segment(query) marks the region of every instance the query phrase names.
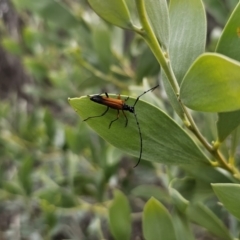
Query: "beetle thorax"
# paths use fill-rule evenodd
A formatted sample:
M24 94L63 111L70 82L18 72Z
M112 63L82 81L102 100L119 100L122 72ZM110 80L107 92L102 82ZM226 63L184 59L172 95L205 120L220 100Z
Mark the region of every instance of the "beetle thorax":
M128 112L134 113L135 110L133 106L131 106L124 104L123 106L123 110L130 111Z

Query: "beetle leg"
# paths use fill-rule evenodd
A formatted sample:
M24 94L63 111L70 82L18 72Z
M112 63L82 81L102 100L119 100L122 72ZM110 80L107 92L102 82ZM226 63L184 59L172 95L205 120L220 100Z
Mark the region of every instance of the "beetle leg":
M113 122L118 120L119 118L119 113L120 113L118 109L117 112L118 110L117 118L111 121L109 125L109 130Z
M103 116L108 112L109 108L108 106L107 108L101 115L97 116L95 116L89 117L83 120L84 121L86 121L92 118L102 117Z

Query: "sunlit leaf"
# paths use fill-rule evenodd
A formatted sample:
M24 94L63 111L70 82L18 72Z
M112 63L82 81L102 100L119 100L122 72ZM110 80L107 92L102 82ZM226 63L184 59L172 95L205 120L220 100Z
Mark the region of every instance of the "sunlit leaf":
M158 201L154 198L152 197L146 204L144 208L143 215L143 233L146 240L156 240L156 236L159 239L169 240L173 240L176 239L173 225L171 217L169 213L165 207Z
M201 151L185 131L163 112L159 109L143 101L139 101L136 106L135 109L142 133L143 145L143 151L142 158L146 160L168 164L183 164L198 165L202 163L208 163L206 156ZM137 125L133 114L126 112L128 120L128 126L125 128L125 117L121 114L119 120L113 123L109 130L109 124L117 115L117 110L111 109L102 117L99 117L94 119L90 119L82 124L87 124L99 134L103 138L114 146L123 150L132 155L138 157L140 150L140 139ZM93 102L86 96L79 98L69 98L69 103L78 114L84 119L90 116L94 116L101 115L106 109L106 107ZM134 102L134 99L130 98L127 103L131 106ZM110 94L109 97L116 97Z
M217 112L232 111L240 109L240 100L239 96L240 88L240 62L235 61L220 54L208 53L201 56L195 61L185 76L181 86L180 93L180 97L182 102L188 107L194 110L200 111L211 112Z

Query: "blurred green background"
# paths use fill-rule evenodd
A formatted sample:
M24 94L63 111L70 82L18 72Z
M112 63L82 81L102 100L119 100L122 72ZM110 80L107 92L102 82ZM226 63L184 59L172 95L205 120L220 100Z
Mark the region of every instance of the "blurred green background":
M60 1L46 0L37 1L27 0L0 0L0 173L0 239L90 239L112 239L107 221L109 201L113 198L113 189L118 188L128 197L134 216L132 226L132 239L142 239L141 220L137 212L142 210L146 200L153 195L168 206L170 198L166 190L171 177L187 177L179 188L186 197L198 198L191 191L195 187L201 189L202 198L211 192L208 185L188 177L184 170L143 161L138 167L133 169L136 159L111 146L95 134L79 117L68 104L67 98L103 92L119 93L136 96L150 85L154 86L158 81L160 68L152 53L140 37L129 31L122 30L107 23L98 17L91 9L86 0L64 0ZM208 21L208 32L207 51L213 51L218 37L232 10L238 1L204 0ZM159 99L155 100L149 97L148 101L154 101L173 117L174 116L163 89L155 92ZM195 234L201 239L218 239L200 227L194 226ZM133 15L137 13L131 0L127 1ZM218 216L225 215L215 205L212 209ZM201 127L202 119L200 114L196 119ZM209 198L209 206L213 202Z

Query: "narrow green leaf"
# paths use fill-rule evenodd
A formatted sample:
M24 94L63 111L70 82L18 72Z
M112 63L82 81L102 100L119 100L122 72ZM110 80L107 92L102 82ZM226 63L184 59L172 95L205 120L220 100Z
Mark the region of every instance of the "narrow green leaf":
M170 43L169 52L171 64L177 80L180 84L185 74L195 59L201 54L205 51L206 31L206 22L205 11L201 0L171 0L169 9L170 15Z
M5 181L7 182L3 182L3 189L12 194L20 195L24 195L24 192L22 188L21 187L20 185L19 187L19 183L12 181Z
M185 131L163 112L159 109L145 102L140 100L135 107L135 111L137 115L138 121L141 129L143 142L143 151L142 158L146 160L168 164L183 164L198 165L204 162L208 165L208 161L206 157L197 146ZM103 138L114 146L123 150L132 155L139 157L140 147L140 138L136 122L133 114L126 112L126 115L128 119L128 126L125 128L125 117L121 114L119 120L113 123L110 130L109 127L109 123L117 117L117 110L111 109L105 114L105 116L93 119L89 119L86 123ZM87 117L101 115L106 110L106 106L100 105L89 100L89 98L84 96L80 98L69 98L69 103L78 114L85 120ZM130 106L134 104L135 99L129 98L128 103ZM109 94L110 97L115 97L117 96ZM122 96L124 100L127 96Z
M131 212L130 208L129 203L125 195L118 190L117 189L114 193L114 199L109 209L109 221L111 232L116 240L121 240L123 239L130 240L131 236Z
M31 177L33 165L33 159L28 157L22 162L22 163L19 169L18 176L19 182L20 182L22 187L24 190L26 195L30 195L32 191L32 179Z
M110 39L111 38L109 29L103 24L99 24L95 26L94 25L92 38L93 44L93 46L98 58L98 61L100 65L99 67L105 72L108 72L112 61L112 53L110 48L111 44Z
M237 111L230 112L224 113L219 113L218 116L217 126L218 132L218 140L221 142L223 142L228 135L232 133L233 130L237 128L240 123L240 112L239 110Z
M29 9L30 11L37 12L44 20L48 20L62 27L66 27L71 28L69 27L74 27L80 23L65 6L58 1L54 0L46 0L36 1L28 0L24 0L18 1L20 0L14 0L14 3L18 8L23 9Z
M160 43L166 51L168 49L169 43L169 30L170 26L169 21L169 15L168 8L166 0L145 0L145 6L148 17L155 34Z
M239 96L240 88L240 62L235 61L220 54L208 53L201 56L195 61L185 76L180 89L180 97L183 103L188 107L194 110L200 111L211 112L217 112L232 111L240 109L240 100Z
M189 202L175 189L171 187L169 187L169 192L173 203L180 212L184 213L187 208L189 204Z
M238 4L231 15L223 31L218 43L216 50L216 52L220 53L238 61L240 61L240 47L239 49L240 37L239 33L240 25L240 1Z
M169 213L165 207L158 201L154 198L152 197L145 205L143 213L143 233L146 240L154 240L159 239L170 240L174 240L176 239L173 225L171 217Z
M35 191L35 196L36 196L41 199L46 200L48 203L57 207L65 208L69 208L76 207L78 204L76 197L77 196L73 194L69 191L65 189L56 187L51 187L53 188L45 188L36 192Z
M213 189L219 199L227 210L236 217L240 220L240 210L239 206L240 192L240 184L212 184Z
M153 196L155 198L160 201L167 202L165 203L170 203L170 199L169 195L167 191L161 188L154 185L146 184L142 185L140 185L135 188L131 191L131 195L134 195L132 196L143 198L147 200L151 197Z
M187 212L188 217L194 222L205 228L210 232L217 236L222 240L232 240L232 238L229 233L228 229L226 227L223 223L210 209L206 207L201 203L197 203L189 206Z
M224 29L220 39L219 40L216 50L216 52L223 54L238 61L240 61L240 50L239 45L240 41L240 37L238 32L240 28L240 3L238 3L235 9L231 15ZM235 111L233 112L219 113L218 116L219 118L217 124L218 136L220 142L224 141L227 136L240 124L240 111Z
M174 224L175 232L177 233L176 235L176 239L179 240L183 240L183 236L184 236L184 240L196 240L192 231L192 229L189 220L187 216L177 211L172 214L172 219Z
M103 0L105 1L99 0L88 0L89 3L93 9L100 17L114 25L115 25L122 28L131 29L133 30L133 26L132 23L127 6L124 0Z

